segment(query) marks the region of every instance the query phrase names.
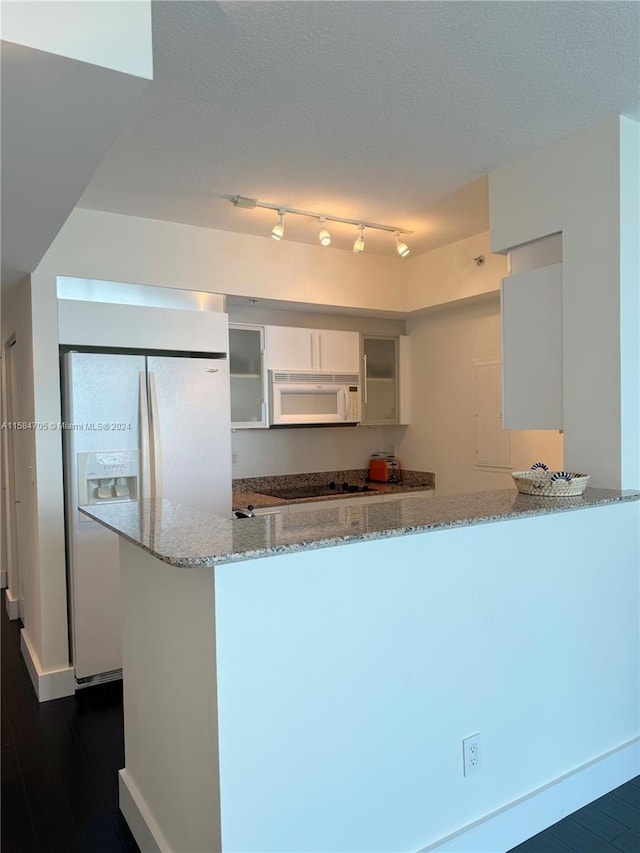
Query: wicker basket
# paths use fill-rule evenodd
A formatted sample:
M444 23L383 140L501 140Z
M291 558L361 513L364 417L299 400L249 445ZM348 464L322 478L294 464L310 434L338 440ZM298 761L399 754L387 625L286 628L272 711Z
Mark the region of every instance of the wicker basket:
M587 485L590 475L582 473L562 472L555 472L539 468L535 470L514 472L511 475L520 494L549 497L565 497L582 495Z

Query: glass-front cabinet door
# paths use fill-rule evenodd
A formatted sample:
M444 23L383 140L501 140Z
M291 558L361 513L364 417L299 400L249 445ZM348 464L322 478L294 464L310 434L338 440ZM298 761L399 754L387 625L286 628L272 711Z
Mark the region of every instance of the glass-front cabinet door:
M399 424L398 338L392 337L370 336L362 335L363 363L363 387L362 391L363 411L363 424Z
M231 396L231 428L267 428L266 383L266 374L264 360L264 326L257 326L229 324L229 341Z

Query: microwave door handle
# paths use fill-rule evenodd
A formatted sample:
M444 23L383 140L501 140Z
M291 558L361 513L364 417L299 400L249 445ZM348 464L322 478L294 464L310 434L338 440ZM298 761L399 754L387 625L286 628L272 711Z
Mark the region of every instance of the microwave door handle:
M348 396L346 388L343 386L341 389L340 393L342 404L342 408L340 412L341 419L346 421L348 418Z
M367 363L367 356L365 353L363 356L363 363L364 385L364 404L366 405L368 402L368 386Z

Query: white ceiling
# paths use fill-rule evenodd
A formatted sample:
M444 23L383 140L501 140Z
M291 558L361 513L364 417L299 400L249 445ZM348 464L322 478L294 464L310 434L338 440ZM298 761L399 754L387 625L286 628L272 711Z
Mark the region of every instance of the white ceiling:
M396 2L304 0L300 2L154 2L153 8L154 81L147 89L81 199L80 206L266 236L276 218L271 211L234 209L227 196L238 194L275 203L414 229L411 250L419 253L488 229L486 173L562 137L619 113L640 119L640 2ZM318 229L312 221L288 216L285 239L316 243ZM367 251L393 254L391 236L367 231ZM333 246L351 248L355 228L333 225Z

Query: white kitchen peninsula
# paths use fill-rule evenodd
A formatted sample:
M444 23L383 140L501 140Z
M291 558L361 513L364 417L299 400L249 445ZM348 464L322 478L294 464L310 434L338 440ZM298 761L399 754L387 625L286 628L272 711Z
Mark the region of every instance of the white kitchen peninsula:
M514 490L392 501L366 506L314 506L312 511L231 521L166 502L136 502L83 510L120 534L124 598L125 766L120 779L121 807L142 849L194 853L217 851L452 851L504 851L636 774L640 760L638 546L640 493L588 489L582 498L552 500L518 496ZM463 776L461 739L477 732L482 742L482 771Z

